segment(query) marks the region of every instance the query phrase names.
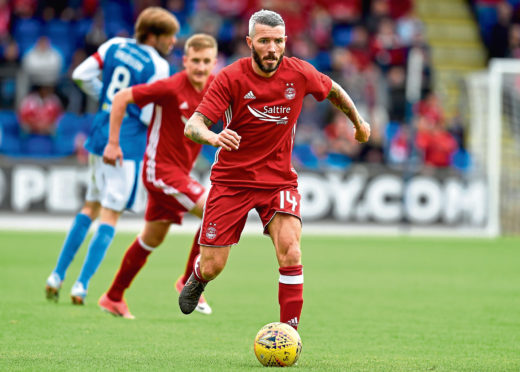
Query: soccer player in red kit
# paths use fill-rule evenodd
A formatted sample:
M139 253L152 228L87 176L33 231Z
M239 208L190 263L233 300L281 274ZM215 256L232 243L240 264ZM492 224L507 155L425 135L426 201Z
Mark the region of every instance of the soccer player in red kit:
M196 261L194 270L179 297L180 310L187 314L194 310L207 283L222 271L227 261L231 246L238 243L249 211L255 207L264 225L264 233L270 236L274 244L279 266L279 289L280 321L297 328L303 303L303 267L301 263L300 238L301 229L300 210L300 196L297 189L297 175L291 164L291 156L296 123L305 95L310 94L320 101L326 98L348 116L355 128L355 138L360 142L367 142L371 127L362 119L349 96L339 85L307 63L296 58L283 58L286 39L284 22L278 13L262 9L251 16L249 23L249 35L246 39L253 57L241 59L223 69L216 77L185 128L185 135L196 142L219 147L211 172L211 187L206 201L200 237L201 255ZM223 116L224 128L218 136L207 128Z
M153 117L148 132L148 139L144 159L143 182L148 192L148 200L145 215L145 225L143 230L126 252L111 287L98 301L101 308L113 314L127 318L134 318L122 296L140 270L145 264L148 256L164 239L172 223L181 224L184 215L187 211L201 218L205 199L205 189L189 175L202 146L189 140L183 135L185 123L194 112L213 78L211 72L216 64L217 52L217 42L212 36L205 34L195 34L186 41L183 62L185 70L170 77L151 84L139 85L119 91L114 98L110 120L109 141L104 151L103 158L104 162L114 165L121 160L123 155L119 143L119 135L122 121L127 105L134 103L141 107L151 103L155 104ZM176 289L180 292L193 270L193 263L199 252L198 237L200 228L194 240L184 275L176 282ZM202 296L197 305L197 310L210 315L211 309Z

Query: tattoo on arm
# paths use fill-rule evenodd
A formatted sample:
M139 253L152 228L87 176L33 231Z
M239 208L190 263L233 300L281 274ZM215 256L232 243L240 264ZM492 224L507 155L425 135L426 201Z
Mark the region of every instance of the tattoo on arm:
M340 85L333 81L332 83L332 87L327 97L330 102L344 113L352 122L355 126L361 123L362 119L357 110L354 103L350 97Z
M208 127L209 127L214 124L211 120L204 115L199 112L196 112L196 115L200 116L203 120L204 124Z
M202 114L198 112L195 112L194 117L187 122L185 130L185 135L195 142L202 144L209 144L208 137L209 128L213 123L212 121Z

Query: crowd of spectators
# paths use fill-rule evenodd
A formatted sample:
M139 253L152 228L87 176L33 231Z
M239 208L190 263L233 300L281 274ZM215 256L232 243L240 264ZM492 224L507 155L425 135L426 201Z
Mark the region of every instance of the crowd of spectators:
M293 161L299 169L345 169L354 162L363 162L401 166L408 162L411 153L419 154L419 163L435 167L453 167L452 158L464 143L445 129L442 111L431 89L431 69L428 46L424 38L423 26L413 11L413 0L136 0L132 1L114 0L0 0L0 93L1 121L8 111L14 111L23 137L47 136L62 147L59 151L47 144L47 155L62 155L79 149L89 120L96 108L72 82L70 76L73 69L102 43L113 36L131 36L136 15L147 6L162 6L176 15L182 25L177 46L169 59L173 71L181 70L183 41L193 32L206 32L218 37L220 51L217 69L250 54L244 39L248 31L247 21L251 13L262 8L278 11L285 19L288 38L286 54L306 60L343 86L372 126L372 135L369 143L361 146L354 140L351 126L347 118L328 103L317 103L312 97L305 100L297 128ZM424 58L422 73L422 101L411 106L406 97L407 61L411 48L420 51ZM24 154L23 140L19 149L7 143L9 131L4 129L1 152ZM63 147L64 134L72 134L71 145ZM14 67L17 76L7 74Z

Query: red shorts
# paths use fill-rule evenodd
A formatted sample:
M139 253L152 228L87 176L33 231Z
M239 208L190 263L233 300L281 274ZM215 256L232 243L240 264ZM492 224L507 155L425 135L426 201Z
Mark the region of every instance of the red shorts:
M264 234L268 234L267 226L276 213L285 213L293 215L300 219L300 203L301 197L296 187L291 186L274 189L258 189L239 187L232 187L214 184L210 189L205 206L201 233L199 239L199 244L207 246L226 246L237 244L246 222L249 211L254 208L258 213L264 227Z
M145 215L145 221L169 221L176 224L181 224L185 212L192 210L195 206L198 200L202 197L205 192L204 187L187 175L181 175L181 176L156 179L152 181L147 180L144 174L143 181L148 193L148 198Z

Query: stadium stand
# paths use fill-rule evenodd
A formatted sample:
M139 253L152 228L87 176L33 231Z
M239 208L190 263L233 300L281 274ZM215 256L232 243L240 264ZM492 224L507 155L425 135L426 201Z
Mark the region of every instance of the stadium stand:
M307 60L343 85L374 128L370 145L361 151L350 144L339 145L337 139L329 134L336 115L330 105L324 108L318 105L302 112L294 149L295 165L302 169L345 169L357 162L367 161L395 164L396 157L390 158L392 144L414 145L415 141L396 137L414 135L414 131L400 128L414 126L421 114L406 101L405 89L409 55L412 48L419 49L424 56L423 76L421 90L424 97L433 90L431 46L426 42L427 36L423 19L424 10L433 7L422 0L348 0L338 1L316 0L258 0L236 1L214 0L136 0L130 3L120 0L93 0L53 1L16 0L11 2L0 2L0 13L4 14L4 24L0 23L0 79L2 90L2 102L13 103L0 116L2 131L0 150L5 156L59 157L77 154L80 140L88 130L88 124L95 105L75 91L70 80L70 72L83 58L91 53L105 40L116 35L128 36L132 34L132 25L136 16L144 7L154 5L163 6L175 14L182 23L179 41L169 60L174 71L182 69L182 48L184 39L193 32L211 32L220 42L219 68L250 53L243 40L249 15L258 8L267 7L279 12L284 17L290 37L287 46L287 54ZM46 36L52 47L59 52L64 62L56 88L66 113L58 119L55 133L47 139L25 136L18 129L15 113L22 97L6 88L9 81L18 81L15 76L2 74L2 66L7 63L5 50L14 42L18 50L16 71L20 71L21 61L41 36ZM456 143L450 167L462 170L461 164L471 164L462 142ZM485 9L496 6L492 1L482 2L474 1L476 9ZM478 10L483 14L478 17L489 25L493 18L483 10ZM203 155L209 164L213 161L214 151L204 151ZM516 10L520 1L510 0Z

